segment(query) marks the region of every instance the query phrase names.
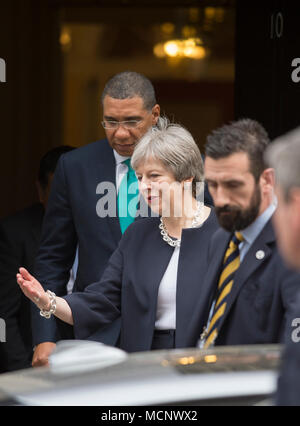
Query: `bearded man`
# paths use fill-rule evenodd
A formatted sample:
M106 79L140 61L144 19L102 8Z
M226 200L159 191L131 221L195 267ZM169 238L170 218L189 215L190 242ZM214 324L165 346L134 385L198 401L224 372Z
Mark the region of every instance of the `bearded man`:
M276 208L276 199L274 195L274 169L265 167L264 153L270 141L266 131L258 122L248 119L243 119L224 126L214 131L208 137L206 146L205 173L206 181L214 202L216 213L221 227L212 237L209 253L209 266L205 279L205 289L199 305L198 313L199 319L199 328L202 332L199 345L205 348L215 345L232 345L274 343L283 342L285 338L285 320L292 310L299 284L299 275L287 268L279 254L271 219Z

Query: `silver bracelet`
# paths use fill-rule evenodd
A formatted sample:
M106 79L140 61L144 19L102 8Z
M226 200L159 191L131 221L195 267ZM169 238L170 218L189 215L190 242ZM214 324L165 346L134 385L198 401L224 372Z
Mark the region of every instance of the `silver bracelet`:
M51 290L47 290L46 292L49 296L50 300L50 310L46 310L42 309L40 311L40 315L45 318L48 319L52 316L51 315L55 313L56 309L56 297L55 293L50 291Z

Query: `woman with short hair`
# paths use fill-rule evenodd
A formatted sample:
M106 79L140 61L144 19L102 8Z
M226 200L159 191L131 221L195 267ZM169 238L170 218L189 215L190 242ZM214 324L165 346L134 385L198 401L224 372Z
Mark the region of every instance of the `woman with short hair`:
M179 124L172 124L165 118L160 118L157 126L148 131L140 141L134 151L131 162L139 182L140 192L157 217L151 217L136 221L127 228L100 281L89 285L83 293L74 293L61 298L44 291L40 283L22 267L17 275L17 280L24 293L41 309L41 314L47 317L53 314L61 320L73 326L75 339L93 339L98 331L121 315L121 324L120 347L129 352L195 346L201 332L194 313L202 291L203 280L207 266L207 252L211 236L218 226L214 211L198 200L203 194L203 165L200 152L191 134Z

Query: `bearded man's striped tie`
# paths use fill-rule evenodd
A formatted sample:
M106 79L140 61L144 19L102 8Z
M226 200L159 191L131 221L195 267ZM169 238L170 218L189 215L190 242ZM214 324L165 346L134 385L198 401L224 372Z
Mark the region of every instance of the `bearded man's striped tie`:
M215 340L218 334L218 327L225 312L229 296L233 286L234 280L234 275L240 264L239 245L244 239L240 232L235 232L226 251L223 263L222 271L219 279L217 291L217 295L215 299L215 304L212 317L206 332L206 338L204 348L208 348Z

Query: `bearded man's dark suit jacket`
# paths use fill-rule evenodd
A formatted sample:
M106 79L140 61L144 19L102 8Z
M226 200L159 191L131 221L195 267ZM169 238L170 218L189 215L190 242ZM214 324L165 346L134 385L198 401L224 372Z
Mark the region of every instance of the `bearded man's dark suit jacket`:
M173 253L174 249L162 239L159 227L159 218L148 218L135 222L127 229L117 249L112 256L100 282L94 283L87 287L83 293L74 293L65 297L71 308L73 315L75 337L79 339L88 339L96 333L98 329L108 324L116 318L121 316L121 330L120 347L129 352L142 351L151 349L156 317L158 288ZM176 324L175 347L184 347L195 346L197 339L190 339L193 334L190 330L198 329L198 324L192 321L193 313L202 294L203 279L207 266L207 250L211 236L219 226L213 209L209 217L201 228L184 229L182 235L178 267L176 302Z
M288 269L284 263L278 251L272 224L270 219L249 249L234 277L234 283L229 298L225 313L220 324L219 331L215 344L222 345L277 343L284 340L286 320L294 308L296 296L299 290L299 274ZM199 336L208 320L210 308L213 302L225 253L232 235L221 228L212 237L209 252L209 267L204 281L205 283L196 315L198 317L199 329L195 334ZM263 251L265 255L262 259L256 257L257 251Z
M2 220L0 224L0 318L4 319L6 323L6 343L0 343L1 357L1 362L0 371L10 371L31 366L32 352L31 320L30 309L30 302L23 294L16 282L16 275L18 268L22 265L32 271L37 251L44 212L44 207L40 204L35 204L23 210Z

